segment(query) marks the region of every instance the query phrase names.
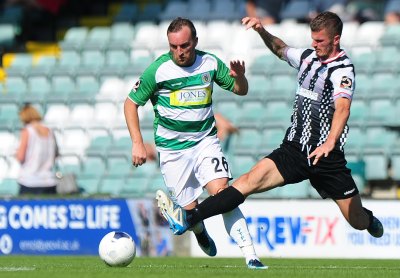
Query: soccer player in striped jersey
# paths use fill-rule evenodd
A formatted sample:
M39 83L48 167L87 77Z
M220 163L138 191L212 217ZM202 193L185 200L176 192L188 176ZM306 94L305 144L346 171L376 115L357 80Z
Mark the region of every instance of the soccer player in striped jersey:
M181 207L192 210L198 203L198 199L205 188L211 196L228 187L228 182L231 177L229 166L220 146L212 106L212 96L214 83L226 90L239 95L246 95L248 90L248 84L245 74L245 67L244 62L235 60L230 62L230 69L217 56L196 49L198 40L195 27L189 19L177 18L170 23L167 32L170 51L156 59L143 73L125 101L124 110L127 124L132 140L132 162L134 166L139 166L146 162L147 155L143 144L138 117L138 107L143 105L149 100L153 103L155 115L154 128L155 143L159 154L161 171L170 196ZM222 214L227 232L241 249L246 259L247 267L254 269L267 269L260 261L255 252L245 219L239 208ZM208 256L215 256L217 251L215 244L207 232L203 222L199 221L191 229L194 233L201 248ZM157 196L159 206L168 202L173 207L172 202L164 192L159 190ZM161 208L161 212L168 221L170 217Z
M291 118L291 124L288 129L281 145L270 154L263 158L247 173L238 178L231 186L214 196L209 197L193 209L185 212L178 207L167 206L163 208L171 215L170 222L177 233L184 233L186 229L195 223L211 216L229 211L244 202L245 198L251 194L270 190L277 187L309 179L312 185L323 198L330 198L334 200L345 218L352 227L358 230L367 230L373 237L381 237L384 232L381 222L375 217L371 211L363 207L359 193L350 171L346 166L346 161L343 148L345 143L348 131L347 121L350 114L350 107L355 87L355 79L354 66L346 53L340 46L340 40L343 24L340 18L332 12L323 12L313 19L310 24L313 49L298 49L287 46L282 40L269 33L263 26L258 18L245 17L242 21L246 28L255 30L260 36L268 48L277 56L298 70L297 88ZM182 211L181 219L174 219L174 216Z

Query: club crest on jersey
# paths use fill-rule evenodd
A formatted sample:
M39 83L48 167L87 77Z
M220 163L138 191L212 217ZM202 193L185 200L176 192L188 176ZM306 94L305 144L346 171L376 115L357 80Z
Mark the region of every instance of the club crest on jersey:
M203 73L201 77L204 84L205 83L210 83L211 81L211 77L209 72L205 72L207 73Z
M138 79L134 85L133 85L132 90L133 92L137 92L136 91L139 87L141 82L140 78L139 81Z
M352 83L353 83L352 79L346 76L343 76L341 80L340 87L346 89L350 89L352 87Z

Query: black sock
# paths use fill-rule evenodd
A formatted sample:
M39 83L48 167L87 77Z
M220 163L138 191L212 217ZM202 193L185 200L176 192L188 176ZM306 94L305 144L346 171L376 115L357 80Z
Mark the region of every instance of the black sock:
M201 221L210 217L228 212L234 209L244 202L245 198L243 194L231 185L229 187L217 194L213 196L207 198L193 209L186 211L187 215L186 220L190 227Z
M369 218L369 223L368 228L370 228L371 224L372 226L373 220L373 215L372 211L369 210L363 207L364 211L368 214Z

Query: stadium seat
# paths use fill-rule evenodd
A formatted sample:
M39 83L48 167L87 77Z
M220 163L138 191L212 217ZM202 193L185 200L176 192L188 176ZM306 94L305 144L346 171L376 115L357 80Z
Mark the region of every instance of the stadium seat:
M44 76L32 76L27 78L28 92L25 96L25 97L24 101L29 102L37 102L42 103L46 101L46 97L51 93L51 84L48 79Z
M262 135L259 130L255 129L247 128L242 127L244 128L240 128L240 133L236 136L236 140L234 141L233 150L234 154L237 155L241 155L245 154L254 155L258 153L260 149L262 141L263 141Z
M122 196L139 198L140 197L144 197L148 188L149 178L147 177L143 177L132 175L125 178L124 185L121 189L120 193Z
M367 129L365 142L363 150L364 153L373 153L373 154L377 153L386 154L390 153L393 146L397 139L396 135L397 135L395 131L390 131L382 127L371 127Z
M86 41L89 31L88 27L81 26L77 27L72 27L67 30L65 35L63 39L60 43L60 46L63 51L70 50L80 50L82 46Z
M61 103L56 103L52 104L49 104L47 108L46 112L44 115L44 123L48 124L50 127L59 129L63 129L65 125L69 120L70 112L69 106L67 104Z
M130 158L130 155L132 147L132 141L130 137L128 136L124 136L122 137L116 138L114 143L112 145L111 144L107 150L108 155L112 156L116 156L120 155L124 156L128 154Z
M33 55L29 53L16 53L18 54L13 54L13 58L10 66L5 68L8 77L15 76L26 77L27 74L30 69L33 65Z
M65 127L81 128L85 128L89 127L93 125L94 113L94 109L92 105L85 103L80 103L78 102L73 105L70 106L70 113L69 117L68 122L64 123Z
M78 176L77 181L77 185L80 189L81 193L83 196L88 195L93 195L98 194L99 190L100 181L100 177L86 177Z
M24 78L20 76L8 76L4 85L3 93L0 96L1 101L2 103L7 102L11 102L21 104L24 100L24 98L28 91L28 86Z
M162 189L160 190L165 190L166 188L163 177L162 177L161 173L158 173L148 180L146 192L146 196L149 197L154 198L154 196L157 190Z
M106 101L117 102L122 101L126 98L129 93L129 90L125 92L125 87L126 87L125 83L121 78L115 77L105 77L100 83L100 88L98 93L96 96L96 101ZM131 78L136 79L136 76Z
M98 156L86 156L82 161L82 170L80 174L79 173L79 178L99 178L105 174L106 170L106 163L104 159L102 157Z
M285 101L268 101L265 106L264 111L261 115L261 119L260 119L263 124L263 127L266 128L275 126L276 127L285 127L289 126L290 122L290 118L292 114L292 107Z
M348 122L348 126L349 124L350 128L355 127L359 127L359 128L363 127L366 122L368 117L369 109L367 102L361 99L360 98L359 100L357 95L355 95L355 99L352 100L351 107L351 113Z
M265 108L262 102L258 101L244 101L240 110L240 114L237 118L236 124L237 124L239 128L260 128L263 124L263 116L261 116L265 114Z
M209 15L211 11L211 0L205 0L201 1L193 0L189 0L188 2L186 16L192 20L206 21L209 19ZM196 28L198 27L195 24ZM198 37L202 38L201 36Z
M129 51L131 43L132 43L135 35L135 29L133 25L128 21L129 22L119 22L115 23L110 26L110 38L109 42L106 47L106 51L115 50Z
M80 66L81 60L80 54L77 51L71 50L68 51L66 50L61 53L61 54L58 62L52 73L52 75L69 75L74 77L75 75L75 70Z
M161 3L153 2L147 2L142 9L138 14L136 18L134 18L134 22L136 22L136 24L141 22L152 21L158 20L158 19L163 11L163 4Z
M398 67L399 62L400 64L400 51L398 51L397 47L393 46L385 46L387 47L382 47L378 49L375 53L376 58L376 62L374 65L373 69L374 73L380 72L391 73L397 73Z
M383 22L384 21L367 21L363 23L362 23L357 30L357 33L354 39L354 41L353 46L360 45L368 45L372 47L375 47L379 45L379 41L384 32L385 26Z
M387 158L385 155L379 154L370 154L366 155L363 155L363 159L365 162L366 167L365 170L365 175L367 180L384 180L388 178L388 163Z
M271 77L271 81L268 87L269 89L267 93L265 98L269 101L276 100L281 100L285 101L290 102L294 99L297 88L296 83L296 77L290 75L285 74L281 75L275 75Z
M18 143L19 139L18 138L14 133L10 131L0 130L0 143L1 141L0 148L0 154L8 156L6 155L14 156L15 154L16 148L18 147Z
M240 3L239 1L231 0L213 0L210 13L207 15L207 19L210 20L219 20L232 21L237 20L243 17L245 15L244 14L241 10Z
M106 194L111 196L114 197L118 197L121 193L121 192L125 185L125 178L123 177L114 177L110 178L102 178L100 183L99 185L99 189L98 193L102 194Z
M47 103L63 103L68 104L70 99L70 95L75 94L76 88L75 82L74 80L71 76L67 75L61 75L59 76L53 76L51 79L51 93L48 94L47 99Z
M8 162L5 156L0 156L0 180L5 179L3 178L7 177L8 173Z
M247 100L254 100L262 102L263 100L267 98L270 93L269 91L271 86L271 82L269 80L265 75L261 74L252 74L248 76L249 90L249 91L245 98L247 102Z
M98 136L92 139L88 147L85 152L87 156L99 156L106 157L108 147L113 143L112 137L107 135L105 136Z
M384 46L397 46L397 48L400 44L400 25L396 24L392 24L394 25L386 25L382 35L379 40L381 45Z
M12 24L7 23L4 23L0 24L0 46L3 47L8 48L12 47L15 43L16 33L16 29L14 25Z
M53 55L45 55L41 56L37 63L36 63L29 69L28 70L27 74L30 76L45 76L49 78L51 74L53 69L56 65L58 61L57 57Z
M187 2L183 1L168 1L162 13L159 14L159 20L162 21L170 21L177 17L178 16L182 15L186 15L188 12L188 6Z
M283 8L280 13L280 18L283 20L294 20L292 19L300 20L304 20L308 18L308 16L313 9L312 4L310 1L306 0L292 0L287 3Z
M274 55L270 54L263 54L255 57L254 56L254 60L249 67L249 70L251 74L258 74L267 75L271 70L272 72L275 62L276 58L277 59Z
M368 108L368 115L366 119L368 127L375 126L376 126L380 127L386 124L387 124L391 123L395 121L396 112L395 110L395 106L392 101L386 98L386 100L383 96L382 99L375 99L369 104ZM379 94L379 92L375 93Z
M83 129L79 127L73 128L65 128L61 133L60 140L58 141L59 145L59 150L61 155L68 154L75 154L81 157L84 155L84 151L88 146L90 142L90 139L87 133Z
M93 103L95 100L96 96L99 91L100 87L99 83L96 77L91 75L84 75L80 76L76 76L76 93L70 95L70 101L73 102L82 102Z
M80 65L76 70L75 74L78 75L96 75L104 68L105 64L105 55L100 50L94 49L96 50L83 50L81 53L81 61Z
M235 179L237 178L244 173L249 171L256 163L257 161L252 154L248 154L233 155L233 160L229 161L229 164L233 178Z
M129 159L128 160L124 154L120 155L121 154L118 154L110 156L107 159L107 167L105 177L109 178L118 177L124 177L124 178L132 174L133 168L132 170L133 166ZM128 149L125 151L130 154L130 150Z
M14 103L5 103L0 106L0 130L12 131L21 127L23 126L20 122L19 115L19 108L18 104Z
M98 50L103 50L106 48L109 41L111 37L111 30L109 26L96 26L91 29L90 30L82 47L83 50L89 50L87 49Z
M139 6L135 3L122 3L120 8L118 12L113 18L113 22L117 23L122 22L122 23L131 22L134 20L135 20L139 13Z
M391 155L391 160L392 170L391 168L392 174L392 178L398 181L400 180L400 153L396 153Z
M0 196L5 197L14 197L18 196L19 190L19 186L15 178L4 178L4 179L0 179Z
M309 191L310 191L311 184L308 180L304 180L304 181L298 183L292 184L288 184L282 187L278 187L271 190L275 190L278 192L276 193L280 198L287 199L306 199L310 197Z
M146 163L138 167L133 168L132 175L136 177L144 177L149 179L153 177L155 175L157 175L160 170L158 164L158 162L154 161L147 161Z
M262 142L259 149L260 155L265 155L271 152L275 149L279 147L283 140L285 135L285 129L279 127L275 128L271 127L273 128L267 128L262 131Z

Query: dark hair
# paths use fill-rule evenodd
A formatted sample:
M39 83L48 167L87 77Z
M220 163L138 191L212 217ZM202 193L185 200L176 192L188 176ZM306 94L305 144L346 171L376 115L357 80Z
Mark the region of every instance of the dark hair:
M177 17L171 22L167 30L167 34L172 33L179 31L185 26L189 27L190 31L191 29L192 38L196 38L197 37L197 33L194 25L192 21L188 19L180 17Z
M331 36L333 37L337 35L341 35L342 34L343 24L342 20L340 19L338 15L332 12L326 11L328 12L323 12L318 15L311 21L310 25L311 31L316 32L323 30L321 29L326 29Z

